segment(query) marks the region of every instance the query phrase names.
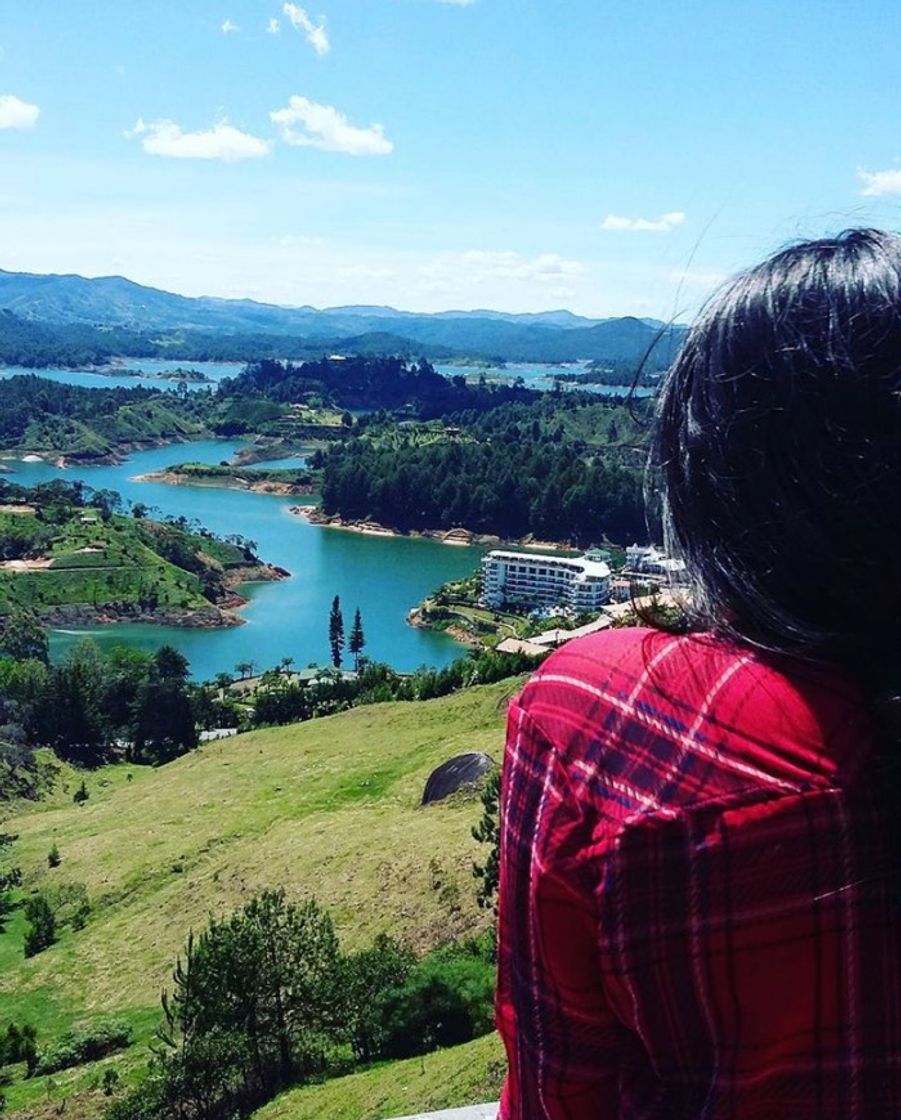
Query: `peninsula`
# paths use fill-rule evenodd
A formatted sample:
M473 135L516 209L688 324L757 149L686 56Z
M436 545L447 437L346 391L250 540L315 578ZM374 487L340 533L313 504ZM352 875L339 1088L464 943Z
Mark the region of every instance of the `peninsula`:
M225 540L182 518L165 521L152 520L138 504L127 515L118 496L108 491L93 491L79 483L58 482L30 489L0 482L0 617L18 607L33 610L50 626L109 624L124 621L194 627L235 626L243 621L236 611L247 602L237 590L243 582L284 579L290 573L261 561L253 544L236 534Z

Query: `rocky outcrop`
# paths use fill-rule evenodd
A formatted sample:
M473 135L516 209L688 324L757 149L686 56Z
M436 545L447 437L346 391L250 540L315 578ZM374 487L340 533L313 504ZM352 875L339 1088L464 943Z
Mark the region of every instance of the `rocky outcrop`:
M427 805L447 798L461 789L478 784L482 777L493 769L496 764L489 756L479 752L471 752L454 757L435 769L429 776L423 793L422 804Z

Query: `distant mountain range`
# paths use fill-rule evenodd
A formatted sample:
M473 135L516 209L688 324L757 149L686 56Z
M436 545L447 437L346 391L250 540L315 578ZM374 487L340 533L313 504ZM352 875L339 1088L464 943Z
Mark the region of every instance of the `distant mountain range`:
M516 361L563 362L583 359L637 362L657 339L652 364L657 369L669 363L685 328L637 318L589 319L564 310L527 314L513 314L489 310L412 313L379 306L348 306L320 310L309 306L293 308L240 299L193 298L151 288L118 276L90 279L75 275L45 275L0 271L0 306L20 320L52 327L123 331L149 337L167 333L176 347L185 335L217 337L219 353L228 348L222 336L284 338L286 357L291 350L289 340L303 341L304 352L321 342L323 346L373 352L380 347L438 357L478 357Z

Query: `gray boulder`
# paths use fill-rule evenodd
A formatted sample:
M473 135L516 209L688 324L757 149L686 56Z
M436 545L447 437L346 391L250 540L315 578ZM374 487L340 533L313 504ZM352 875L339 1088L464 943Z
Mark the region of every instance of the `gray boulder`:
M424 806L444 799L462 788L476 784L487 773L495 767L495 762L484 753L472 752L457 756L442 764L432 772L427 780L422 800Z

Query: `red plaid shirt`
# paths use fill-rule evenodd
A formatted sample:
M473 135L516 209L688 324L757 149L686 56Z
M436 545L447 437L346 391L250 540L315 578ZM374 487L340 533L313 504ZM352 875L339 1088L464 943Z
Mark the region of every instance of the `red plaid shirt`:
M620 630L572 642L546 661L510 708L503 787L497 1021L508 1051L509 1071L500 1114L503 1120L881 1120L901 1114L901 952L887 869L890 865L872 777L873 727L857 690L837 673L786 659L766 658L707 636L676 637L647 630Z

